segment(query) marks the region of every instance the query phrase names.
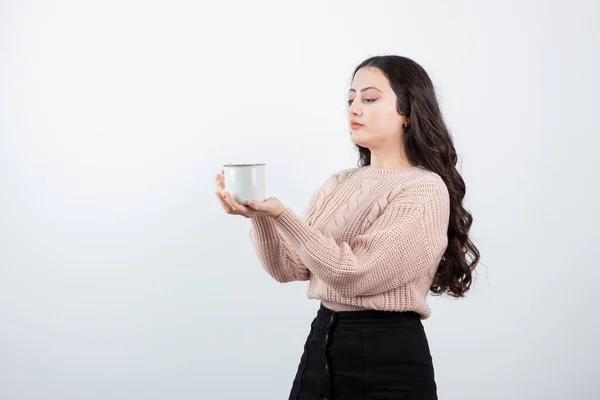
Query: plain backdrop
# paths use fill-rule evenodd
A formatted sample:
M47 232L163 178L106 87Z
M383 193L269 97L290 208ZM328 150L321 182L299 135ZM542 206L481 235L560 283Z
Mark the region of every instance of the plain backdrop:
M112 399L286 399L318 301L306 299L307 283L278 284L262 270L249 239L250 220L224 214L215 196L214 176L226 162L267 162L267 191L298 213L303 212L312 194L332 172L356 166L357 154L348 135L346 101L354 66L371 55L398 54L413 58L430 73L460 158L458 167L468 187L464 205L475 216L471 234L482 255L472 290L465 299L429 296L433 314L424 322L434 360L439 397L444 400L598 399L600 395L599 302L599 138L600 4L596 1L270 1L0 1L0 399Z

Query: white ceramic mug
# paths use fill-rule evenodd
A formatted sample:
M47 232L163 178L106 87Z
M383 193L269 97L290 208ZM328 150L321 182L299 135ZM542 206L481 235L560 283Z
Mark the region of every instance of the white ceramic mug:
M225 186L226 191L230 193L237 202L246 206L249 200L265 201L266 197L266 164L229 164L224 166Z

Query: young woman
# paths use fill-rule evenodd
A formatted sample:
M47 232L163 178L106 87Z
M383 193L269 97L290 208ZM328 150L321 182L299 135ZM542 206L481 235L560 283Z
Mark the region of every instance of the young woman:
M421 320L428 318L432 312L425 299L429 292L461 297L469 290L473 271L479 261L479 252L468 236L473 217L462 205L466 186L456 167L457 156L452 139L444 122L431 80L425 70L413 60L398 56L379 56L367 59L355 68L348 103L348 116L352 140L359 152L358 167L335 172L315 193L305 213L300 218L275 198L242 206L224 191L223 171L216 176L217 196L226 212L252 219L250 236L258 257L267 272L279 282L309 280L308 297L322 302L312 324L291 390L289 399L411 399L438 399L431 353Z

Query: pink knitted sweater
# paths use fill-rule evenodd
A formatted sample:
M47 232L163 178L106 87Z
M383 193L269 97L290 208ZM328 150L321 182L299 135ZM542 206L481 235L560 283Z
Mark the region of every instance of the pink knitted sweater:
M277 218L259 217L251 219L250 237L262 266L276 281L283 282L310 280L307 297L321 300L326 307L339 311L371 309L393 311L416 311L426 320L432 312L425 300L434 276L447 245L447 232L449 220L449 194L445 184L439 175L418 166L399 170L376 169L369 166L343 170L332 175L313 196L303 216L298 218L289 208Z

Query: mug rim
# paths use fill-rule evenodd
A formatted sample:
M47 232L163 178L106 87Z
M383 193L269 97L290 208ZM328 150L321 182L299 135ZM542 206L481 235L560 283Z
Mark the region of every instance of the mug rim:
M263 166L267 164L263 163L256 163L254 164L227 164L222 166L225 167L240 167L257 166Z

